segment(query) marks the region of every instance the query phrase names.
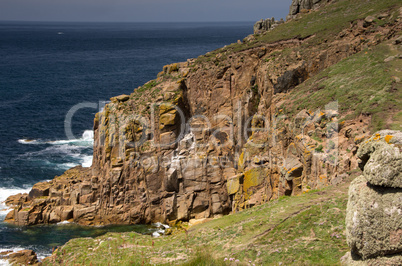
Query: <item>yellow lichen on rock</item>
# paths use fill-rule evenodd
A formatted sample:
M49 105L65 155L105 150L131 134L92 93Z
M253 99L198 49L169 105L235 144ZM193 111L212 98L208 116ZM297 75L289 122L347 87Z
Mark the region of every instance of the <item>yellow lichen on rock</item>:
M391 140L393 137L392 135L386 135L384 139L388 144L389 144Z
M176 114L176 110L173 111L175 112L171 111L169 113L163 114L160 118L160 123L165 126L172 125L174 125L176 122L177 115Z
M377 141L381 139L381 135L380 134L376 134L374 138L372 139L375 141Z
M240 188L240 178L244 175L237 175L237 176L230 178L227 181L227 190L229 195L230 195L234 194L238 192Z
M257 186L263 183L265 176L266 176L265 169L261 167L257 167L249 170L244 173L244 177L243 190L245 193L246 199L248 196L248 192L249 188Z
M244 151L240 154L238 162L238 169L241 171L245 170L244 169L244 162L245 164L244 159Z

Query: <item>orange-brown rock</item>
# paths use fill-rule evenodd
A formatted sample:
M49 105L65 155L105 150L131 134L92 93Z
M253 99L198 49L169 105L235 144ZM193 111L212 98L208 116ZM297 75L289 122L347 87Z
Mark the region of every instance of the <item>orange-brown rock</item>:
M0 253L0 258L4 260L6 260L13 265L42 265L39 261L35 252L31 250L21 250L23 251L18 251L14 252L10 251L7 251Z

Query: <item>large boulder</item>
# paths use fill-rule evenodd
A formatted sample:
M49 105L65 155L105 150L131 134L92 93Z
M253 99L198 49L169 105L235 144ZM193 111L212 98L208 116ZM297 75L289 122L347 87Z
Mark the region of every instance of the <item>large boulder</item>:
M353 253L358 255L365 259L394 254L402 252L402 189L396 188L388 188L377 186L373 186L368 183L364 176L360 176L351 183L349 190L349 199L347 207L346 224L347 242Z
M379 132L374 135L361 146L357 152L357 156L360 160L360 167L364 172L364 176L369 183L373 185L387 187L402 188L402 132L396 131L385 130Z
M50 186L51 188L51 182L41 182L36 184L35 184L29 193L29 198L31 199L41 197L45 197L49 196Z
M402 166L401 148L402 140L402 132L386 130L378 132L360 146L356 156L360 159L359 166L363 171L363 175L355 179L351 184L349 190L349 199L347 207L346 222L346 231L348 244L351 249L351 253L345 257L345 261L353 261L353 264L361 262L365 265L376 265L376 261L381 264L398 265L402 264L402 174L401 176Z
M321 3L325 2L329 2L331 0L293 0L289 10L289 14L287 17L287 19L291 19L296 15L303 12L304 11L309 11L307 10L318 8Z
M379 257L366 260L362 260L361 258L356 255L351 253L352 252L347 252L341 259L341 263L342 265L353 266L367 266L388 265L402 265L402 255L398 255L398 254L385 257Z

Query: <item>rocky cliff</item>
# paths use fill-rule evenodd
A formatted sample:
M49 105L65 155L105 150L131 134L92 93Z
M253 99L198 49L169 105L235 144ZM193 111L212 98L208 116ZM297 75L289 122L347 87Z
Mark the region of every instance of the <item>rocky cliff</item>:
M287 17L287 20L297 17L297 14L310 12L308 11L312 10L316 10L320 8L323 5L331 1L332 0L292 0L292 3L290 7L289 13Z
M76 167L49 182L36 184L29 194L10 197L7 204L16 206L6 217L7 222L22 225L59 222L65 220L87 225L124 224L183 221L218 216L253 206L286 195L298 195L309 190L339 183L352 170L358 165L355 155L358 145L368 138L372 125L374 114L360 109L366 101L359 101L350 106L338 105L335 96L320 96L320 102L306 99L324 91L331 95L320 82L330 79L332 71L325 77L317 78L322 71L362 51L366 53L383 44L387 46L401 31L401 13L388 8L375 15L375 20L365 18L365 11L352 21L348 21L334 34L324 35L313 27L310 34L270 41L255 36L239 44L234 44L212 52L198 58L165 66L157 78L134 90L133 94L114 97L94 119L95 138L93 163L91 168ZM391 95L399 88L398 81L392 81L391 73L381 72L385 79L384 95ZM285 32L295 25L290 22L281 25L271 32L273 35ZM388 125L392 125L394 110L385 116ZM397 53L400 46L394 46L387 53ZM303 85L308 87L308 93L301 93ZM394 102L377 102L377 107ZM355 82L354 76L347 82ZM305 21L311 19L306 13Z
M297 18L298 14L302 14L307 13L313 10L317 10L323 6L331 0L293 0L290 8L289 13L286 19L289 20ZM275 29L279 25L284 23L284 20L282 18L278 21L273 18L262 19L258 21L254 24L254 34L261 34L268 31Z
M279 25L284 23L284 20L282 19L278 21L275 20L275 18L270 18L266 19L261 19L261 20L256 22L254 25L253 30L254 28L254 34L260 34L273 29L277 27Z

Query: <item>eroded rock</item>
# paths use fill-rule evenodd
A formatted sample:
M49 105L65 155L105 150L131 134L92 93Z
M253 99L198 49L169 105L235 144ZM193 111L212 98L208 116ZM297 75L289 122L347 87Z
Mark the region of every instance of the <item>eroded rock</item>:
M367 183L365 177L360 176L351 183L349 191L349 202L348 200L346 223L348 244L353 253L357 254L364 259L373 258L402 252L402 189L388 188L373 186Z
M6 260L13 265L42 265L39 261L35 252L31 250L20 250L22 251L11 252L13 251L7 252L8 251L0 253L0 258Z
M360 167L364 172L364 176L371 185L387 187L402 188L402 132L385 130L377 133L365 142L360 148L357 153L357 156L360 160Z
M364 143L358 150L357 155L361 159L360 166L363 171L363 175L355 179L351 184L349 190L349 195L346 218L346 231L348 244L351 249L351 255L346 255L345 260L354 261L353 264L372 265L376 262L383 264L401 261L402 247L402 187L400 186L402 181L401 171L402 163L400 150L402 132L385 130L375 134Z

